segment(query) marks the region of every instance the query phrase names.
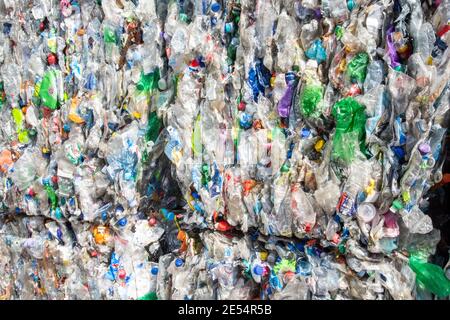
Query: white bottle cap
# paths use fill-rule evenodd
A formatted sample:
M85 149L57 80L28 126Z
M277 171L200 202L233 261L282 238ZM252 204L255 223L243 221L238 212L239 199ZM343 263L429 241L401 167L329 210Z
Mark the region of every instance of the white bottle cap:
M357 215L357 217L361 220L366 223L368 223L371 221L372 221L376 214L376 209L373 204L369 203L362 203L362 204L358 206Z

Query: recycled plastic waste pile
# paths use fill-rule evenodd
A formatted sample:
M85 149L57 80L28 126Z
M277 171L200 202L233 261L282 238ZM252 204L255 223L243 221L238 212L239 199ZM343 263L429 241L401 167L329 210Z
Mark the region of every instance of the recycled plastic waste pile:
M441 265L430 263L442 235L429 214L429 196L437 182L442 184L449 102L450 1L284 0L177 0L84 0L1 0L0 5L0 178L0 294L2 299L420 299L448 298L450 291L448 255Z

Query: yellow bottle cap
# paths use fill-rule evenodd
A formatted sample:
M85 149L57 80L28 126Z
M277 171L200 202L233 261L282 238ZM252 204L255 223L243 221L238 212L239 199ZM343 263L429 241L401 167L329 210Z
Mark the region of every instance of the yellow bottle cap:
M314 147L317 152L319 152L323 149L325 142L323 139L319 139L321 140L317 141Z

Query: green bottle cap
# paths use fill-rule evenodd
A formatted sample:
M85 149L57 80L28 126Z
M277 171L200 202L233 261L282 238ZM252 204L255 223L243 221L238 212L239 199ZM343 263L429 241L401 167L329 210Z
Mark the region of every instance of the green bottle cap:
M397 210L399 210L403 208L403 205L401 201L397 199L393 201L392 206Z

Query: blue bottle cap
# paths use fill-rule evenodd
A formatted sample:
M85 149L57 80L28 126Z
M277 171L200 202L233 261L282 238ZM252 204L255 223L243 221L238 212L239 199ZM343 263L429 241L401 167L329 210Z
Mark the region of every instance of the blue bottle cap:
M184 263L183 259L179 258L178 257L175 261L176 268L177 267L181 267Z
M154 266L156 267L152 267L151 272L152 275L157 275L159 270L158 271L158 267Z
M228 33L233 33L234 29L234 27L233 23L226 23L225 26L225 32Z
M309 129L305 128L303 128L301 134L302 134L302 138L306 138L309 137L311 131Z
M118 222L119 226L124 227L127 223L127 219L124 217L125 218L121 218Z
M212 4L211 5L211 11L216 12L220 11L221 7L221 5L219 3L215 2Z
M262 266L258 265L257 265L253 268L253 272L257 275L262 275L264 271L264 268Z
M251 128L251 127L253 123L253 119L251 115L244 112L242 112L240 118L240 125L243 129L247 129Z
M102 220L105 221L107 220L108 216L107 212L103 212L102 215Z
M347 7L349 11L352 11L354 9L355 5L354 1L352 0L348 0L347 3Z
M62 212L60 208L58 206L55 211L55 216L57 219L61 219L62 217Z
M285 74L285 81L287 84L292 83L296 80L296 75L295 73L290 71Z
M65 123L67 124L64 124L63 129L65 132L70 132L71 127L69 123Z
M174 214L173 212L169 212L167 215L167 219L170 221L174 220L175 215Z

